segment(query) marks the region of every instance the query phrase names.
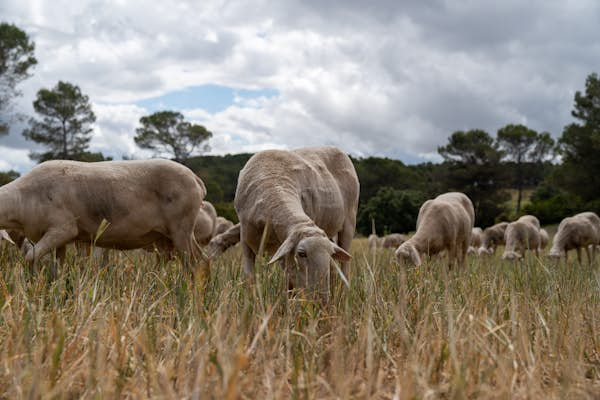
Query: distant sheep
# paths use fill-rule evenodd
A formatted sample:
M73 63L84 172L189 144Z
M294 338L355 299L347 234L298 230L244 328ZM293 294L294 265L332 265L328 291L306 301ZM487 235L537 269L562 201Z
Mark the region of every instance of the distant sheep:
M490 227L485 228L482 234L481 244L478 250L478 255L489 254L494 254L498 245L505 245L504 235L509 222L501 222Z
M501 259L508 260L515 260L523 258L527 250L533 250L539 256L540 239L539 224L539 220L536 227L535 221L538 219L520 217L522 218L509 224L508 225L505 232L505 249Z
M398 247L395 254L399 261L408 261L417 266L421 266L421 254L434 255L445 250L448 255L449 268L456 262L460 267L464 265L474 223L474 210L470 199L462 193L450 192L439 196L432 200L428 200L421 206L417 220L416 234Z
M539 231L540 235L540 250L542 250L546 248L548 246L549 242L549 237L548 233L545 229L541 228Z
M471 236L471 240L470 245L467 252L469 254L474 254L481 245L483 233L482 229L479 227L474 227L472 230Z
M225 232L229 229L234 226L234 223L221 216L216 217L216 222L214 230L212 234L213 237Z
M368 245L369 249L373 250L379 248L381 248L383 244L383 238L378 237L376 234L370 234L368 238Z
M396 248L399 246L407 240L408 240L408 236L401 234L395 233L384 236L383 238L381 247L386 248Z
M372 233L368 238L368 245L370 249L379 248L396 248L408 239L408 236L401 234L394 233L387 235L380 237Z
M213 236L213 233L216 227L217 214L213 205L207 201L203 201L201 204L200 209L196 218L196 223L194 229L194 233L197 243L203 246L207 245Z
M578 260L581 265L582 260L581 255L581 249L584 248L589 262L591 264L595 253L596 245L600 244L600 235L595 225L592 221L595 218L590 218L586 215L582 216L579 214L573 217L567 217L560 223L556 234L554 237L552 247L548 255L552 258L558 259L563 255L567 261L569 251L575 249L577 253Z
M219 255L225 251L229 248L235 245L240 242L240 223L234 225L224 232L217 235L212 238L205 250L209 258L213 258Z

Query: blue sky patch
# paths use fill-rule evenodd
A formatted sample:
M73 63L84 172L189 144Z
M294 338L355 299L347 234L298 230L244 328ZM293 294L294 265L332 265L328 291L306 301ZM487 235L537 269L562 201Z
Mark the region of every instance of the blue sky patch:
M244 100L249 100L264 97L269 98L277 96L280 93L275 89L266 88L264 89L237 89L219 85L209 84L207 85L195 86L167 93L161 96L142 100L135 102L135 104L146 109L151 112L166 110L177 110L201 108L213 114L223 110L230 106L235 104L235 99L240 98Z

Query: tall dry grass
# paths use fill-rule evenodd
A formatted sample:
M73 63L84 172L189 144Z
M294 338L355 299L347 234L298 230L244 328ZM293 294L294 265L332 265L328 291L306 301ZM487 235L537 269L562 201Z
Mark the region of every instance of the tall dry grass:
M516 265L498 260L471 258L467 269L447 271L443 260L431 260L421 269L397 267L389 250L370 255L363 239L354 242L350 289L336 281L331 302L324 307L286 292L283 273L276 267L258 267L256 284L246 284L241 273L239 252L236 248L214 263L206 287L193 283L177 262L158 263L153 255L136 252L111 254L109 266L102 268L70 252L57 280L51 280L46 273L33 274L23 267L22 259L13 248L4 250L0 257L0 398L243 398L247 399L306 398L379 398L383 399L442 398L599 398L600 390L600 266L554 265L532 258Z

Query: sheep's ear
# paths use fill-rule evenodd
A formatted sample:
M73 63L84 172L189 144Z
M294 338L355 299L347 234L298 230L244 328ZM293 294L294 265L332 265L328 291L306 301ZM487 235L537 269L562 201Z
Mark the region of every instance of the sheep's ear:
M421 265L421 259L419 253L414 246L410 246L409 248L410 250L410 254L411 260L416 267L420 267Z
M295 241L292 237L290 234L278 249L271 259L268 263L268 265L270 265L278 261L293 251L296 245Z
M0 239L5 240L14 245L15 244L14 242L5 230L0 230Z
M334 253L332 254L332 258L336 260L345 262L346 261L350 261L352 258L352 256L342 248L334 243L333 245L334 249Z

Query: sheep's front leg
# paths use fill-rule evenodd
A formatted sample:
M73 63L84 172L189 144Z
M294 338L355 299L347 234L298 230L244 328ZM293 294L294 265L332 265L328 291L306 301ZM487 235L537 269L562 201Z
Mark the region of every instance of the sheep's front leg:
M347 252L350 253L350 249L355 230L355 221L351 219L347 219L344 224L343 229L338 234L338 245L342 248ZM347 278L349 272L350 262L345 260L342 264L342 270Z
M589 265L592 265L592 261L591 254L589 246L585 246L585 249Z
M37 243L29 249L25 257L27 262L33 265L33 268L37 270L39 260L53 249L57 248L57 258L61 259L61 261L64 261L64 246L73 240L77 235L77 226L73 224L67 224L57 228L50 228Z
M244 271L247 277L252 280L254 279L254 272L255 258L256 256L254 252L246 243L242 241L243 268Z

